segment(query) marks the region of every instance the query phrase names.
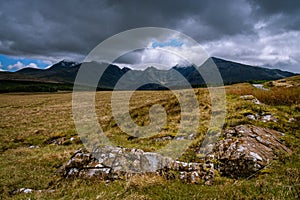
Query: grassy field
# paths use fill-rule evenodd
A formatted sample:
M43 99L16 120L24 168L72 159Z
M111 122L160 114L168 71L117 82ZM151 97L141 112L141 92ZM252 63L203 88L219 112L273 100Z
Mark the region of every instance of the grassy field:
M256 89L249 84L238 84L226 87L227 95L227 108L226 127L249 123L274 129L285 133L287 135L281 139L294 153L290 156L282 156L273 161L270 166L250 178L236 180L224 177L216 177L214 185L210 186L188 184L175 180L167 180L159 176L151 175L134 176L125 180L119 180L107 183L99 180L65 180L55 172L62 164L66 163L75 150L83 146L77 135L72 117L72 93L14 93L0 94L0 199L138 199L298 199L300 194L300 170L299 147L300 143L299 124L300 118L299 87L278 88L274 86L268 91ZM175 135L178 128L178 123L180 119L180 109L178 101L170 91L136 91L131 99L130 106L130 112L133 119L137 124L142 125L149 123L148 111L151 105L158 103L166 108L168 116L167 124L156 137L164 135ZM116 145L141 148L147 151L154 151L167 143L159 143L149 139L138 139L128 140L128 136L120 130L111 116L110 105L111 92L97 92L96 101L96 112L107 135ZM190 161L196 161L196 156L194 150L202 141L207 130L211 111L209 95L207 89L194 89L199 102L199 112L201 112L201 125L197 132L197 137L187 152L182 156L181 160ZM271 113L278 118L278 122L269 122L265 123L245 118L245 113L258 113ZM244 94L252 94L265 104L257 105L238 98ZM26 194L16 192L21 188L29 188L43 191ZM293 117L296 121L288 122ZM31 145L40 148L29 148Z

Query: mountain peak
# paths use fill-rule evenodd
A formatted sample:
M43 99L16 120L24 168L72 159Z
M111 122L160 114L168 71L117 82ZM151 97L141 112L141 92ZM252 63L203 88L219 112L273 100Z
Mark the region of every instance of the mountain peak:
M151 66L147 68L146 67L145 71L154 71L159 70L153 66Z
M41 71L43 69L28 67L24 68L23 68L17 71L19 73L25 73L23 74L29 73Z
M126 72L131 70L131 69L127 67L124 67L120 70L123 71L125 73Z
M65 67L67 68L76 66L80 64L80 63L72 61L64 60L61 61L51 66L52 67L48 68L53 70L54 69L65 68Z
M210 57L215 63L225 84L258 80L272 80L295 75L294 73L252 66L229 61L214 57ZM180 86L181 82L174 77L174 72L171 70L166 70L158 69L153 66L151 66L144 70L140 70L130 69L125 67L121 69L118 65L108 64L107 68L99 81L99 87L107 89L112 89L118 81L127 71L131 70L129 83L139 82L138 81L142 82L148 80L151 82L156 81L165 85L173 85ZM81 63L63 60L44 70L34 69L24 69L8 75L0 72L3 80L7 79L11 80L16 79L31 80L43 82L42 81L68 83L74 83L78 71ZM177 65L170 69L178 71L192 86L204 85L205 83L201 75L198 71L196 66L192 65L188 66L183 66ZM102 67L103 64L93 61L85 63L88 65L93 65L93 67ZM200 68L207 68L211 67L210 62L205 62ZM149 85L148 84L147 89L157 89L157 86ZM90 73L94 73L92 69Z

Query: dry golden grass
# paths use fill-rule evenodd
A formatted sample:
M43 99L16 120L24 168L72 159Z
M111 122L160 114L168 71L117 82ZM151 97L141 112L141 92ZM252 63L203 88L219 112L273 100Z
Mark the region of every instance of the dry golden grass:
M181 118L180 113L180 105L175 95L170 91L135 91L132 96L130 102L130 107L129 112L133 120L137 125L142 126L148 125L150 121L149 112L150 107L156 104L162 105L165 109L167 114L167 123L160 132L150 138L161 137L169 135L175 136L177 133ZM128 140L129 136L118 127L111 113L111 104L110 100L111 94L110 92L99 92L96 97L97 101L96 110L98 117L107 137L117 146L124 146L130 148L140 148L146 151L153 151L157 150L168 143L169 141L158 143L148 139L140 139ZM194 89L198 102L199 102L200 122L200 126L198 130L195 134L198 135L202 135L206 134L211 114L210 98L207 89Z
M34 94L30 95L22 94L0 94L0 102L1 108L0 110L1 126L0 138L1 142L2 150L8 148L22 146L37 145L51 137L51 136L59 133L64 136L67 135L71 136L76 134L72 118L71 107L71 93L63 93L61 94Z
M15 94L0 94L0 115L1 121L0 128L0 136L1 146L0 151L11 148L21 146L39 145L44 142L52 138L62 137L69 138L77 134L74 125L72 113L72 93L55 93L33 94L13 93ZM148 92L136 91L131 99L130 106L131 110L142 110L145 106L150 107L154 103L158 101L168 101L171 93L167 91L157 92ZM111 92L98 92L96 96L96 112L102 124L109 127L109 125L112 119L110 97L111 99Z
M227 95L228 94L239 95L239 96L244 95L252 94L255 89L251 84L247 83L239 83L241 84L236 84L228 86L225 87Z
M137 188L147 187L153 185L160 185L162 186L167 183L166 179L163 177L159 175L151 174L139 174L127 178L127 187L139 187Z
M271 105L287 105L298 104L300 103L299 98L300 100L300 87L273 87L268 89L270 90L266 90L258 89L247 83L243 83L225 87L228 94L239 95L247 95L251 94L255 96L257 99L266 104Z
M299 87L300 85L300 75L296 75L298 76L294 76L283 79L272 81L266 82L264 85L268 87L286 87L284 88L293 87Z
M291 87L289 88L279 87L277 88L271 88L271 89L267 91L265 90L256 90L253 92L254 96L262 102L271 105L285 105L300 104L300 87Z
M67 162L73 152L83 146L78 143L65 143L65 145L49 144L48 142L55 138L63 138L67 139L78 136L72 118L72 93L16 94L0 94L0 199L110 199L233 199L237 198L248 199L260 198L265 199L295 199L299 197L299 178L294 176L299 174L300 166L298 152L299 154L299 126L296 122L288 123L290 117L300 119L296 105L288 106L257 105L246 102L239 98L239 95L252 94L256 89L248 84L239 84L225 87L228 93L227 100L227 113L226 126L232 126L242 123L250 123L275 129L286 133L285 142L290 148L296 152L293 156L279 159L271 166L271 172L259 174L252 180L239 180L237 185L234 180L221 177L217 177L215 185L209 187L201 185L186 184L176 180L166 180L161 177L153 175L145 175L135 176L125 180L118 180L107 184L97 180L65 180L56 175L56 171L59 166ZM175 135L179 121L180 109L177 101L170 91L136 91L131 99L130 106L130 113L137 122L147 121L149 106L158 103L164 106L168 113L168 123L156 137L169 134ZM128 140L128 135L124 133L114 125L110 109L111 105L111 92L97 92L96 99L96 108L97 116L105 127L109 136L117 145L141 148L154 151L167 143L165 142L158 143L148 139L140 139ZM201 125L197 133L197 138L184 156L185 160L195 161L194 151L201 142L208 128L209 119L211 114L211 105L207 89L195 89L199 103L199 112L201 112ZM263 123L249 120L244 117L244 112L261 112L271 112L279 119L278 123ZM55 192L35 192L31 194L20 194L15 192L22 187L48 191L53 189ZM29 149L29 145L37 145L41 148ZM300 93L295 92L292 98Z

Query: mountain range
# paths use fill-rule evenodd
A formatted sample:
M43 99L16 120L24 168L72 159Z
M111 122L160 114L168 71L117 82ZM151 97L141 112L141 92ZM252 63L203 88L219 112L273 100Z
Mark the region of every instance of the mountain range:
M150 66L144 70L134 70L126 67L122 68L113 64L104 64L108 66L104 72L98 84L98 89L113 89L122 76L126 74L126 84L122 84L122 89L138 89L134 87L140 86L139 89L145 89L149 90L158 89L163 89L167 87L185 87L182 80L179 76L185 77L189 84L196 87L205 85L205 82L194 65L188 66L175 66L168 70L161 70L154 67ZM61 61L46 69L25 68L15 72L0 72L0 81L1 85L14 84L29 84L32 86L35 84L44 84L65 85L72 86L76 77L78 71L83 64L70 61ZM274 80L297 75L291 72L284 71L277 69L270 69L243 64L222 59L214 57L211 57L199 67L199 71L209 69L211 61L215 63L225 84L229 84L241 82L246 82L262 80ZM105 66L104 65L96 62L84 63L84 66L90 66L91 70L90 75L93 75L93 69ZM1 87L0 87L0 91L7 91Z

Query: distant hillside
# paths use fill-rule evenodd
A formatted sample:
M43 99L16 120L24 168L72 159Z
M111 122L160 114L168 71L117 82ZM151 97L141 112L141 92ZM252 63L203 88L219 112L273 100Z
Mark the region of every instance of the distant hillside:
M129 79L123 87L123 89L134 89L136 85L146 82L150 82L153 84L148 84L141 87L138 89L145 89L149 90L154 89L165 89L165 87L185 87L184 82L178 77L178 73L185 77L188 82L194 87L203 86L205 83L195 66L187 66L183 67L179 66L175 66L168 70L160 70L150 66L145 70L131 70L128 68L121 68L112 64L107 67L99 82L98 89L113 89L115 85L118 81L125 73L129 72L126 77ZM69 85L61 88L70 88L69 86L73 84L81 64L68 61L61 61L46 69L38 69L28 68L22 69L16 72L0 72L0 80L1 82L0 91L9 91L9 87L5 84L7 83L11 84L15 81L14 85L26 83L30 85L35 84L48 84ZM242 64L213 57L198 68L209 68L209 62L213 60L219 70L225 84L262 80L275 80L296 75L297 74L276 69L270 69ZM90 66L93 70L104 65L96 62L91 62L89 63L85 63L85 66ZM91 74L94 72L91 69ZM4 86L7 89L3 89Z
M284 71L277 69L271 69L253 66L242 64L235 62L233 62L213 57L212 59L219 69L223 79L225 83L238 82L252 81L259 80L274 80L292 76L297 75L295 74L290 72Z
M300 75L295 76L282 79L271 81L264 83L265 87L271 88L275 87L273 88L285 88L300 87Z

